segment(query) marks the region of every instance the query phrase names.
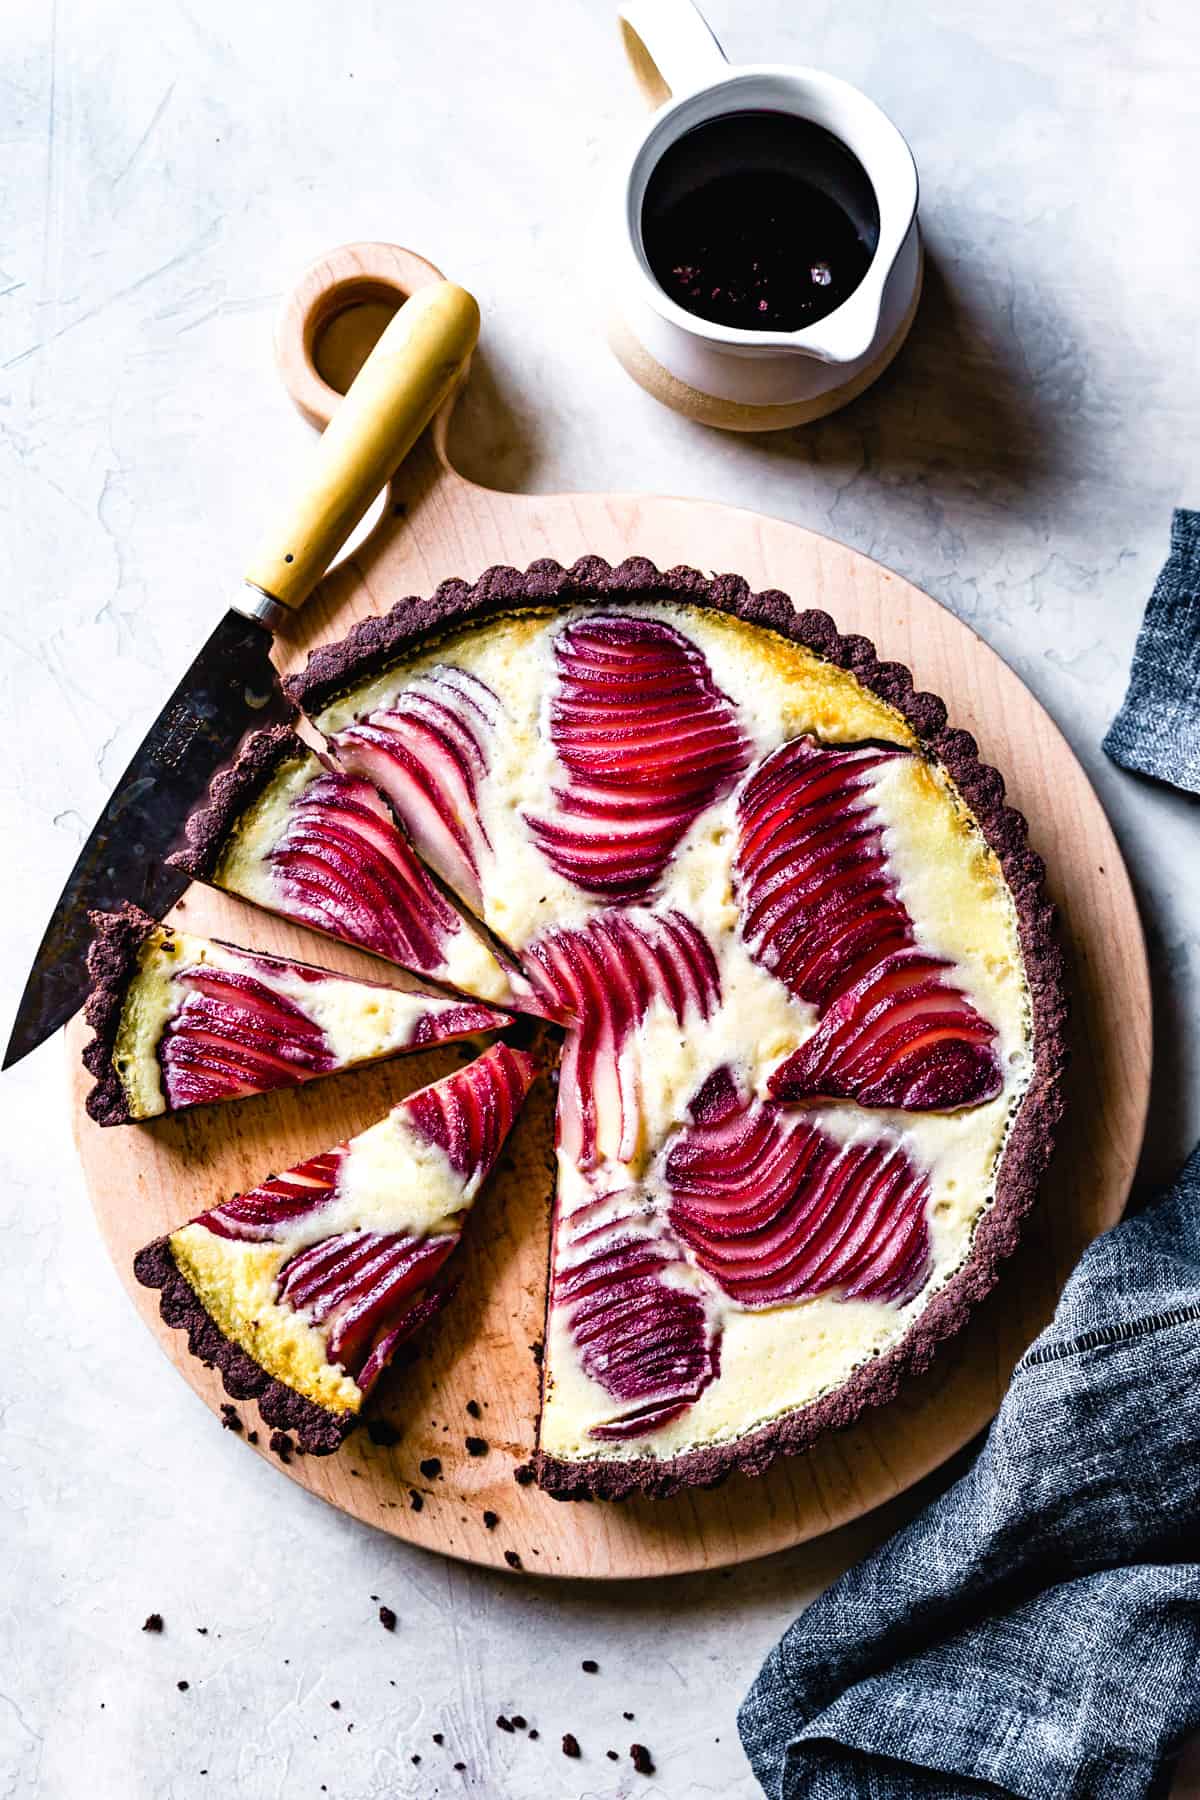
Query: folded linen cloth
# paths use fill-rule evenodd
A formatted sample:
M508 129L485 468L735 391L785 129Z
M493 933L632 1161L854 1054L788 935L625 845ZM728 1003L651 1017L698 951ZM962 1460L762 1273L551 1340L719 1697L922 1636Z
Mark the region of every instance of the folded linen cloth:
M969 1473L897 1536L844 1576L792 1626L768 1658L738 1715L744 1748L769 1800L956 1800L999 1793L1030 1800L1130 1800L1165 1792L1171 1755L1200 1725L1200 1148L1164 1197L1090 1246L1065 1289L1055 1319L1022 1359L984 1448Z
M770 1655L742 1707L738 1722L751 1766L771 1800L955 1800L1000 1794L1024 1800L1132 1800L1168 1792L1172 1755L1200 1726L1200 1148L1164 1197L1090 1246L1067 1286L1053 1322L1023 1358L982 1452L968 1474L882 1549L848 1572L792 1626ZM1174 514L1170 554L1146 608L1124 704L1103 743L1107 754L1124 766L1200 794L1200 511Z
M1200 794L1200 512L1179 509L1174 514L1170 553L1151 595L1138 637L1127 696L1102 745L1106 753L1122 766Z

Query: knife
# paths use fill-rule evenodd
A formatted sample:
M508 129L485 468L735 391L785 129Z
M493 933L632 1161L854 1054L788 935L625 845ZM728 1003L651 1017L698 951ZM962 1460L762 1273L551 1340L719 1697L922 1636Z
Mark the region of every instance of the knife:
M389 323L321 436L305 480L251 561L226 614L196 657L130 762L80 853L52 915L31 969L1 1067L10 1068L76 1012L89 991L86 959L91 930L88 914L132 900L160 918L187 888L189 878L166 863L192 807L249 730L293 718L270 656L273 635L305 600L460 376L479 336L479 311L473 296L450 282L435 282L412 293Z

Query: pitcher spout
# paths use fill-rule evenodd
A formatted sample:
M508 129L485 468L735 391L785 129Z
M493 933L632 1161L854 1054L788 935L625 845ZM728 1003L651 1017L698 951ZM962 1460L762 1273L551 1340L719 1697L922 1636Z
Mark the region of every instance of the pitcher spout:
M890 269L877 276L873 270L856 291L838 308L816 324L791 335L790 348L794 354L807 356L831 365L848 365L858 362L871 351L879 331L884 289Z

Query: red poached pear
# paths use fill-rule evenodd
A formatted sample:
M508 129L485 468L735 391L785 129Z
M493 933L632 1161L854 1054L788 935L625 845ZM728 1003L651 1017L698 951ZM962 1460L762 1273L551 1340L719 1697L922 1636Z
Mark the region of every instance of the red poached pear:
M752 956L819 1012L818 1031L771 1077L771 1094L786 1100L848 1099L863 1105L949 1111L981 1104L1001 1092L1004 1080L994 1048L996 1030L943 974L955 965L918 949L913 921L900 896L884 843L884 823L872 793L875 772L912 754L897 747L872 744L828 747L805 735L780 746L753 771L738 799L739 841L733 872L741 909L740 930Z
M711 947L699 929L678 910L658 914L639 910L603 912L582 927L545 932L527 949L526 968L532 983L545 1002L567 1025L559 1085L558 1134L559 1149L581 1169L588 1170L605 1157L628 1163L637 1148L641 1122L639 1059L635 1034L655 1001L660 999L678 1026L691 1018L709 1019L721 999L719 972Z
M720 1371L720 1331L710 1300L696 1284L675 1242L635 1190L622 1190L586 1203L557 1226L553 1304L563 1314L585 1373L628 1408L618 1419L592 1426L589 1435L598 1440L622 1440L653 1432L688 1409Z
M751 747L729 698L715 685L705 657L684 635L666 624L637 616L600 614L567 625L555 638L558 687L549 712L550 736L570 784L553 792L558 811L551 819L526 817L529 828L551 868L582 890L612 902L646 899L654 891L679 843L700 813L728 793L750 760Z
M489 768L488 742L503 713L499 699L482 680L453 665L440 665L408 686L388 705L334 734L328 742L342 770L367 777L386 795L418 852L467 903L478 910L481 904L480 873L482 860L490 846L479 812L478 789Z
M158 1050L164 1088L170 1108L230 1099L294 1084L333 1069L337 1065L322 1028L293 1001L247 974L202 967L180 973L175 983L187 996L164 1030Z
M774 1072L767 1083L772 1096L787 1101L853 1100L861 1106L948 1112L980 1105L1002 1092L1003 1078L994 1047L996 1031L942 975L952 964L910 947L892 951L832 1003L810 1038Z
M246 956L247 963L257 962L259 975L201 964L179 970L172 982L185 996L165 1027L158 1051L165 1093L170 1109L227 1100L289 1086L348 1065L335 1054L320 1025L303 1010L302 1003L272 988L279 971L315 986L340 985L336 976L299 964ZM418 1048L502 1027L508 1016L476 1003L438 999L415 1018L406 1044L391 1049ZM372 992L367 984L345 983L361 988L366 1002Z
M774 1104L744 1097L727 1067L708 1077L690 1107L692 1121L675 1140L664 1163L672 1226L699 1264L730 1298L747 1307L773 1306L836 1290L841 1297L902 1302L911 1298L929 1277L930 1249L927 1215L930 1183L893 1138L843 1144L807 1119L790 1116Z
M287 916L423 973L436 974L444 967L446 943L465 926L416 857L394 821L385 800L366 780L342 774L324 774L307 786L291 805L284 832L269 853Z
M414 1094L403 1103L406 1116L416 1132L442 1149L453 1170L468 1184L478 1184L486 1177L513 1125L539 1067L530 1053L499 1043L459 1072Z

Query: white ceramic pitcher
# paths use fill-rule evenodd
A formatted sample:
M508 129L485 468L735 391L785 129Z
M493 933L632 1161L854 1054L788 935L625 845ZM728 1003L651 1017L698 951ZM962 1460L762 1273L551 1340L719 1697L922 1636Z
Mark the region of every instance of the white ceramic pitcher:
M633 150L623 188L622 271L618 304L626 336L671 379L656 396L680 404L672 383L719 404L709 410L709 422L754 429L766 424L797 424L845 404L880 374L907 336L921 287L921 250L917 219L918 177L910 149L895 125L867 96L845 81L814 69L776 64L731 66L702 16L688 0L629 0L618 9L625 47L640 88L656 109ZM665 293L652 274L642 239L642 209L650 177L666 150L691 129L724 115L755 110L790 114L832 132L856 157L874 190L879 216L878 244L862 281L840 306L816 322L795 331L756 331L725 326L692 315ZM614 346L631 373L653 392L657 386L622 350L615 333ZM740 408L749 415L777 408L788 417L740 417ZM701 417L695 405L680 408Z

